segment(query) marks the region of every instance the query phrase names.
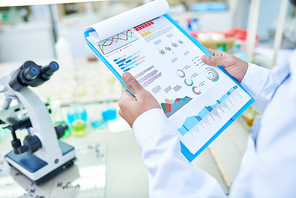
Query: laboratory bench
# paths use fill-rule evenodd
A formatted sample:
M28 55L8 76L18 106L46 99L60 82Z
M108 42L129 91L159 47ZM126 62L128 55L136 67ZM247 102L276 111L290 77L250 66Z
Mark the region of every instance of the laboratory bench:
M98 180L105 180L105 197L113 198L118 197L122 198L127 197L148 197L148 174L142 162L142 157L132 130L115 133L110 133L107 126L102 129L96 130L89 128L87 133L83 136L77 137L72 135L62 140L71 145L75 146L83 144L102 143L106 143L106 173L105 178L98 178ZM247 130L243 128L241 124L236 120L232 125L223 132L210 146L211 147L206 149L191 163L195 166L206 171L217 179L222 186L225 192L228 193L228 187L234 180L235 176L238 171L243 154L246 147L246 142L248 134ZM8 151L12 149L10 142L11 138L9 138L0 143L0 151ZM32 183L27 180L29 187Z
M82 145L89 145L100 144L104 154L100 162L102 166L100 170L102 174L97 176L99 183L100 191L91 191L87 194L81 194L78 190L74 191L74 185L71 197L96 197L117 198L148 197L148 174L146 169L142 162L142 157L132 130L127 128L122 131L112 132L109 124L100 129L95 129L88 125L86 134L82 136L76 136L72 135L62 140L78 149ZM63 111L66 112L73 95L73 90L78 92L80 102L85 105L86 109L94 109L93 107L99 104L104 104L105 98L114 101L118 100L121 94L122 86L115 78L112 73L99 62L88 62L85 60L77 60L74 65L67 68L63 68L47 82L43 85L33 89L43 100L49 97L53 100L59 100ZM193 165L206 171L218 180L226 194L229 190L229 187L234 180L239 168L246 147L249 130L236 120L206 149L192 162ZM22 184L18 180L15 184L15 190L11 183L6 184L0 183L0 188L8 188L13 191L22 187L27 197L31 197L30 186L34 186L34 190L39 188L44 191L48 190L46 186L50 186L49 183L58 179L53 178L43 185L35 186L30 181L25 179ZM6 63L0 65L0 75L14 68L18 68L22 63ZM10 142L12 138L10 137L0 142L0 153L12 150ZM57 190L48 194L50 198L59 193L66 193L57 188L53 188L55 184L51 184L50 191ZM5 176L9 181L14 182L17 172L11 168L10 175ZM80 171L79 166L80 162L78 157L77 162L74 162L74 166L70 168L68 172L78 168L78 172ZM66 177L72 174L68 173L61 173L61 176L57 175L56 178ZM26 132L19 132L18 135L24 137ZM87 186L83 189L86 191L94 186ZM39 64L46 64L46 61L35 62ZM56 186L62 185L62 182L58 182ZM71 178L72 182L78 178ZM115 101L114 107L118 108ZM0 182L2 176L0 171Z

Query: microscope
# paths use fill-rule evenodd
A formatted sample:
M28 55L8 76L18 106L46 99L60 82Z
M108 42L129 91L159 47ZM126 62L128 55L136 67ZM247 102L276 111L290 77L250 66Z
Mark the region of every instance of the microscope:
M74 147L65 143L58 139L63 136L64 132L68 127L61 125L54 126L51 121L50 116L50 110L28 86L35 87L42 85L45 82L49 80L53 73L59 69L59 65L53 61L50 64L43 67L38 65L32 61L26 61L23 65L16 70L6 73L0 77L0 84L5 87L1 92L5 95L5 99L2 105L3 109L0 113L0 127L10 129L13 139L11 142L13 149L4 157L8 164L15 168L31 180L37 185L48 180L72 165L75 158L75 152ZM24 139L22 144L15 133L20 130L27 130L28 134ZM12 100L17 100L18 105L14 106L10 106Z

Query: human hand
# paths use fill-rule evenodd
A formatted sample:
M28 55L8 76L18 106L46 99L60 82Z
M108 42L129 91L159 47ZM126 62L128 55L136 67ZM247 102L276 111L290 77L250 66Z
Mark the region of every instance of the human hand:
M211 66L223 66L226 71L234 78L240 83L244 77L247 71L248 67L248 63L234 56L224 52L212 50L213 49L207 49L214 55L212 56L208 56L204 55L202 58L203 62Z
M122 74L122 79L124 83L127 87L135 96L135 97L130 94L127 90L128 89L124 88L123 92L118 104L119 104L120 109L119 110L119 115L128 122L128 124L132 127L134 122L138 116L139 116L143 113L151 109L158 108L160 108L160 106L156 99L155 99L153 95L143 88L138 82L129 72L126 72Z

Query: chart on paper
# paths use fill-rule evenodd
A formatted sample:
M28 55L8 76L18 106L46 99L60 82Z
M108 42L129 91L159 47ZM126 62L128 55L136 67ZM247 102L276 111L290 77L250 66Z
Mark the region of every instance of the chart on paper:
M161 106L164 111L165 114L168 118L180 109L185 105L193 99L187 96L183 97L185 98L177 98L174 100L165 99L165 103L161 103Z
M196 99L195 102L195 107L191 105L188 109L185 104L181 110L179 110L181 114L186 112L187 116L184 120L181 120L176 117L172 116L168 119L173 123L177 130L178 136L182 142L191 153L195 153L221 129L235 114L239 110L244 106L245 102L249 100L250 96L242 90L239 86L227 79L224 79L224 87L219 84L219 85L213 87L212 91L216 92L216 96L214 99L210 91L205 93L200 100ZM200 105L197 103L204 104L204 106Z
M133 30L128 30L124 32L123 32L104 40L98 43L98 46L102 54L103 53L105 55L118 49L138 39Z
M194 137L195 136L206 130L206 125L207 125L211 126L213 122L220 118L221 119L223 113L228 110L235 105L235 101L242 98L242 97L239 91L235 92L237 90L238 86L237 85L233 87L218 100L217 99L215 104L209 106L205 106L196 116L187 117L182 127L178 129L178 132L183 136L188 133Z
M133 46L130 46L130 48L125 50L123 53L119 53L122 55L116 57L113 61L118 67L119 68L124 72L128 71L141 65L147 65L148 61L149 62L143 54L138 50L131 47Z
M165 20L161 17L159 17L155 19L147 22L138 26L137 26L134 28L143 38L146 37L145 40L148 42L152 40L156 36L152 36L152 35L170 24L167 20ZM148 36L150 37L147 37Z

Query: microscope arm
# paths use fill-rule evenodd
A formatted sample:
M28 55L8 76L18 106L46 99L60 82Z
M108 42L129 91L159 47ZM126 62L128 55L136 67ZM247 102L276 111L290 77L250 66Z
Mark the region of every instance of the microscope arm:
M9 85L9 82L13 75L15 71L4 74L0 79L0 84L6 87L7 90L10 95L15 95L20 101L24 107L27 111L33 128L31 136L35 135L39 138L42 143L42 150L35 153L39 158L44 159L49 159L53 161L57 158L61 157L62 153L60 148L58 144L57 137L54 126L53 126L49 115L48 110L44 104L34 92L27 87L24 87L22 90L18 91L13 90Z

